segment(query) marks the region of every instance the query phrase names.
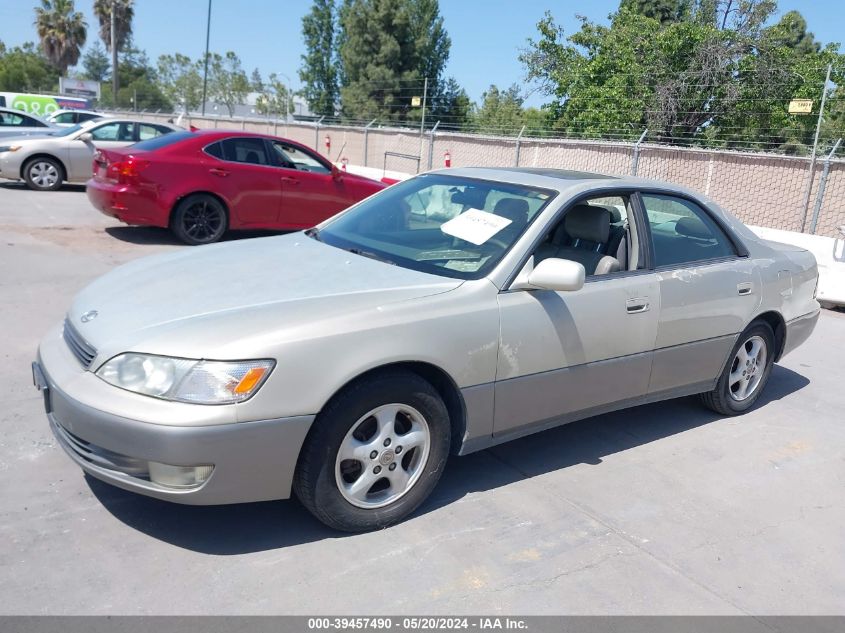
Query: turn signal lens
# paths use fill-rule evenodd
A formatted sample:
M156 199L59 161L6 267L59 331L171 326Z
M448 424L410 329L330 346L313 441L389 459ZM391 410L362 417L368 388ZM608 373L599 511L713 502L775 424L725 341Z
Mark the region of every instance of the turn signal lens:
M267 367L254 367L249 369L232 391L236 394L249 394L254 388L262 379L267 371Z

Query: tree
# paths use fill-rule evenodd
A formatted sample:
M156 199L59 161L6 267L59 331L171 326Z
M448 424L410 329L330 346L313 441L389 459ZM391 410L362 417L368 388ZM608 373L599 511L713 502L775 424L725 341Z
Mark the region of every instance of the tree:
M303 17L302 22L303 38L307 52L301 58L303 62L298 74L303 84L303 94L311 111L317 115L334 116L339 93L337 63L338 59L336 35L338 18L334 0L315 0L310 12Z
M787 142L791 133L805 139L807 118L799 122L786 112L787 102L807 88L817 94L822 81L815 78L829 60L841 59L835 47L817 48L802 19L789 14L773 26L765 26L777 8L772 0L700 0L676 3L625 1L606 27L581 18L581 29L567 38L548 13L538 25L540 36L519 56L532 78L554 99L547 109L556 127L570 134L615 139L636 139L644 128L659 141L733 147L773 148Z
M188 57L179 53L172 55L164 55L160 56L157 63L158 73L158 78L164 94L171 102L179 107L186 113L192 109L196 109L201 103L202 95L202 86L201 65L199 61L193 61Z
M453 77L443 82L430 101L428 119L432 121L440 121L440 128L447 130L461 130L468 124L472 105L471 101L465 90L460 86Z
M473 131L505 135L518 133L523 123L523 105L524 99L521 95L519 87L515 84L507 89L501 91L496 85L492 85L482 95L480 106L473 106L470 117L470 126Z
M421 108L413 105L413 97L422 96L424 78L428 79L431 99L435 99L441 86L441 75L448 59L451 43L443 25L437 0L345 0L340 12L339 52L343 70L342 77L341 98L343 115L351 119L372 119L403 121L418 119L422 113Z
M106 107L126 107L133 105L140 109L173 111L173 105L162 91L160 81L145 52L133 47L130 38L124 46L123 51L122 61L118 68L120 89L115 99L112 84L102 86L101 103Z
M42 49L48 60L59 72L62 76L66 75L68 67L76 65L86 40L87 25L81 12L76 12L73 0L41 0L41 6L35 9L36 19L35 24Z
M0 41L0 91L23 92L52 92L57 91L58 87L59 72L36 47L34 43L29 42L19 47L8 49Z
M114 94L119 92L118 51L124 50L131 40L132 30L132 21L134 17L134 0L94 0L93 8L100 25L100 36L107 49L111 52L112 60L112 88ZM114 46L112 46L112 21L114 25Z
M84 77L87 79L101 82L106 80L109 75L110 63L105 51L99 41L94 44L83 57L82 61L84 72Z
M252 91L260 93L264 91L265 84L258 68L255 68L252 72L250 79L250 87Z
M243 69L241 61L234 52L228 51L224 56L214 53L210 53L209 68L209 93L214 101L226 106L230 117L234 115L235 106L243 103L250 91L250 84L249 79Z
M283 116L287 119L288 114L292 112L293 108L292 94L289 88L278 77L275 73L271 73L267 82L262 82L262 89L256 101L256 109L260 114L279 116Z

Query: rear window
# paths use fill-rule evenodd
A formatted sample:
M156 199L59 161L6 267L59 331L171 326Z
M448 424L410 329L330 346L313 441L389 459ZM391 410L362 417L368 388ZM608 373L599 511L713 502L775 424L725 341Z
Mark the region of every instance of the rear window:
M141 141L133 145L133 150L139 150L150 151L160 149L193 137L193 133L188 131L174 132L146 140Z

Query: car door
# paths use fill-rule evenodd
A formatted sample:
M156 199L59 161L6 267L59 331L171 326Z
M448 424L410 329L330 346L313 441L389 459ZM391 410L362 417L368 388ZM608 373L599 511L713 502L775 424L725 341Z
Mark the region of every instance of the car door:
M293 228L304 228L311 227L349 206L347 192L342 178L337 178L333 175L331 164L311 151L299 145L283 141L270 141L279 170L282 189L282 203L280 215L280 225Z
M206 157L203 161L203 166L206 171L209 190L222 196L227 203L230 214L230 227L274 228L278 222L279 211L282 201L282 186L277 169L270 157L270 147L261 137L232 137L212 144L205 148Z
M739 242L732 239L716 218L695 200L679 195L643 191L639 197L650 233L653 264L660 286L660 316L649 393L655 395L680 391L691 392L709 389L722 368L736 337L751 319L760 302L760 282L753 265Z
M646 395L660 311L659 285L656 273L643 268L645 260L642 250L642 220L638 218L627 194L611 195L586 204L612 204L624 217L617 223L623 232L624 247L620 244L612 251L624 259L618 272L587 276L583 288L570 292L543 290L505 290L499 294L500 336L495 396L494 435L519 434L521 429L548 426L612 408L623 402L633 402ZM535 262L544 257L544 249L572 241L561 231L565 213L554 225L532 255Z
M134 123L126 121L106 121L82 130L67 141L67 159L70 171L69 180L85 180L92 175L93 148L102 149L115 149L127 146L135 142L136 136ZM91 133L91 141L87 142L78 138L86 132Z

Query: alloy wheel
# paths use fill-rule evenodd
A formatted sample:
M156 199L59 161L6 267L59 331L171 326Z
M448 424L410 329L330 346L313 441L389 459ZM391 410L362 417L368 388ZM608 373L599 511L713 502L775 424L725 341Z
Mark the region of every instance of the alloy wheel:
M207 201L198 201L185 210L182 221L184 230L187 235L199 242L210 240L216 236L222 227L224 220L222 215L218 209L209 205Z
M742 401L752 396L756 391L761 383L766 369L767 353L767 345L761 336L753 336L744 342L738 349L732 364L728 382L730 396L737 401Z
M405 404L392 403L377 407L366 414L353 424L341 444L336 457L335 472L337 486L343 497L354 506L370 509L383 507L395 502L411 490L423 473L431 447L431 436L428 423L419 411Z

